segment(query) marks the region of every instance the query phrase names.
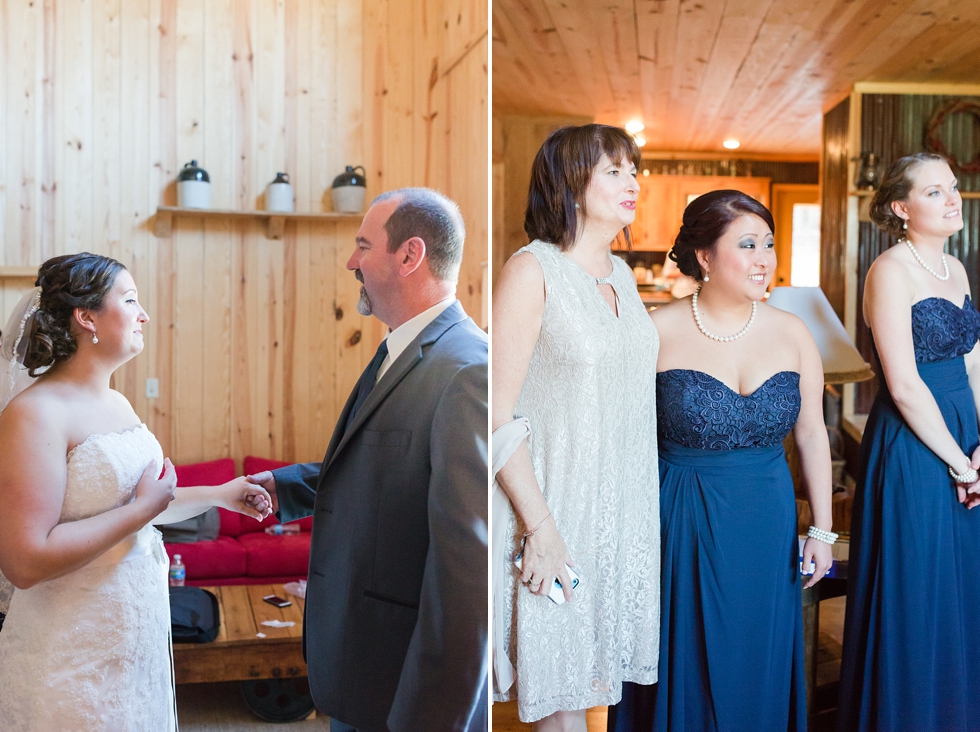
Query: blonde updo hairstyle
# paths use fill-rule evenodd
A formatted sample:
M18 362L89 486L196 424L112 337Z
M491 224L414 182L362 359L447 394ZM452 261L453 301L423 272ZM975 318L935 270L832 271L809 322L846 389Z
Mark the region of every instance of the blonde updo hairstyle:
M35 285L41 288L40 302L29 333L24 363L31 377L38 376L38 371L70 359L77 350L76 336L71 332L75 308L99 311L119 272L126 268L121 263L108 257L83 252L78 254L64 255L50 259L41 266Z
M906 201L914 183L914 172L921 164L929 162L942 162L948 164L948 160L940 155L932 153L916 153L896 160L889 165L870 204L870 215L872 220L882 231L898 236L903 236L905 220L896 214L892 205L893 201Z

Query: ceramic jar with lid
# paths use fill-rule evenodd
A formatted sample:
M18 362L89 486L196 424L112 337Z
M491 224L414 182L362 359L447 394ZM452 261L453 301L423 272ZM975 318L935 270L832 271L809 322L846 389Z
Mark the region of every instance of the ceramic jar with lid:
M192 160L181 169L177 181L177 198L179 207L192 208L201 208L205 209L210 207L210 180L207 171L199 167L197 160Z
M334 179L331 190L331 195L334 211L344 213L360 213L363 209L366 192L366 170L361 166L346 166L345 172L339 175Z
M293 188L289 182L289 175L281 172L276 174L276 178L267 186L265 197L265 207L267 211L288 212L294 211L294 195Z

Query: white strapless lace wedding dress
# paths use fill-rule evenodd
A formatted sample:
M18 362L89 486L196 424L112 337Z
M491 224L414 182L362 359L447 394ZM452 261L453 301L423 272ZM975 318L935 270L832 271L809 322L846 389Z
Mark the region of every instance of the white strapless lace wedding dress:
M0 727L5 732L165 732L176 729L172 684L169 630L170 624L166 556L158 531L148 525L88 565L62 577L42 582L27 590L15 590L0 636ZM145 467L152 459L163 465L162 447L143 424L131 431L91 436L68 455L67 486L61 517L62 523L93 516L129 502Z

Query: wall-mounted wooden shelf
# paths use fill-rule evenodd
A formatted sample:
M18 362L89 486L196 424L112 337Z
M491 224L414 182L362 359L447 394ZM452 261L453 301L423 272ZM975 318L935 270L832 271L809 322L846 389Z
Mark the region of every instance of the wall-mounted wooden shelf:
M249 211L187 208L166 206L159 206L155 217L154 230L156 236L163 238L172 236L173 221L174 217L221 219L264 219L266 223L266 234L268 238L278 240L282 238L286 221L317 221L326 223L359 222L364 216L360 213L351 214L345 213L313 213L261 211L257 210Z
M32 283L37 277L39 267L35 266L0 266L0 280L23 279L30 280Z

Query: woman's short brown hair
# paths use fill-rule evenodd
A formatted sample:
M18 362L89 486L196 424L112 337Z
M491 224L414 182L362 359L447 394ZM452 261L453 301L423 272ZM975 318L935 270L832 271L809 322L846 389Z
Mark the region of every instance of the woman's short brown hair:
M604 154L617 163L625 158L638 167L641 161L640 152L632 136L622 128L600 124L590 124L581 126L566 126L552 132L537 153L532 166L524 228L531 240L538 239L556 244L565 252L574 244L578 231L578 215L587 216L585 196L594 171ZM629 227L624 227L623 232L629 247L631 242Z
M875 224L883 231L899 236L903 233L905 221L895 213L892 206L893 201L906 201L914 183L912 172L920 165L927 162L942 162L948 164L948 160L941 155L922 152L900 158L890 164L882 178L881 184L872 199L870 206L870 215Z

